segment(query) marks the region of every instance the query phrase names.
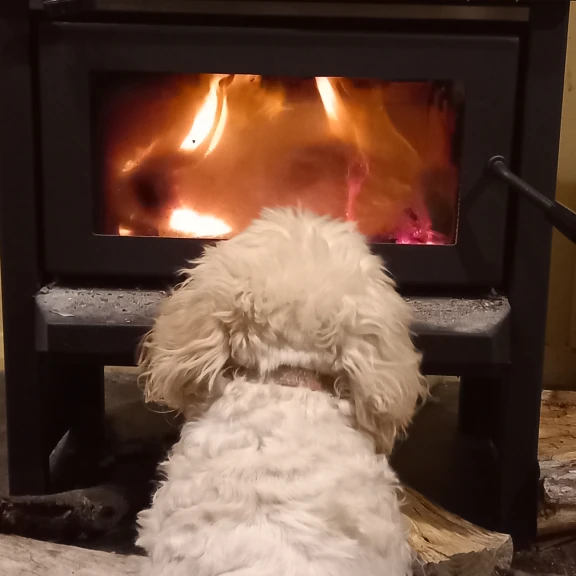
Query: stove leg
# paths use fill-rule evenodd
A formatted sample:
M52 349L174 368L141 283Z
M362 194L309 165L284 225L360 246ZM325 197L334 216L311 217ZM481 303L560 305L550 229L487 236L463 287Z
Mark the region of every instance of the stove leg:
M532 374L527 373L522 365L522 360L518 360L502 380L502 385L498 390L498 413L495 434L498 468L498 520L497 529L512 535L517 547L529 543L535 539L537 532L539 489L538 439L541 393L541 372L534 367ZM542 358L537 357L538 368L541 368Z
M91 444L101 441L103 432L105 407L104 398L104 366L97 364L70 364L60 359L51 362L49 369L52 386L60 390L60 397L64 411L61 417L63 425L83 441Z
M468 436L492 437L491 424L497 419L497 390L500 384L498 378L462 376L460 382L458 416L458 426L461 433Z
M83 472L87 473L98 454L103 437L104 407L103 378L103 367L98 365L74 365L48 355L35 353L25 358L16 358L7 354L6 360L8 368L6 378L7 420L10 493L16 495L41 494L55 489L50 469L50 455L67 431L70 442L83 457Z
M61 450L54 451L50 459L51 489L57 491L71 489L74 485L96 482L97 465L101 455L105 436L104 427L105 404L104 399L104 369L102 365L94 364L72 364L65 358L50 359L47 369L49 380L46 384L57 393L56 407L52 409L57 411L57 417L50 420L50 434L54 447L68 433Z
M475 377L463 377L461 383L458 420L460 433L488 441L496 455L495 484L485 488L490 494L486 500L490 508L485 511L485 524L487 528L511 534L517 546L530 541L535 537L538 502L539 469L537 451L537 442L540 400L540 376L536 370L530 382L524 373L520 379L517 369L504 370L500 377L481 378Z
M37 354L24 349L18 350L13 348L11 339L7 339L5 353L6 371L5 376L9 487L10 493L14 495L39 494L46 493L49 489L49 451L46 432L46 424L50 419L50 404L47 392L41 384L43 380L41 376L42 369ZM5 334L7 328L5 319Z

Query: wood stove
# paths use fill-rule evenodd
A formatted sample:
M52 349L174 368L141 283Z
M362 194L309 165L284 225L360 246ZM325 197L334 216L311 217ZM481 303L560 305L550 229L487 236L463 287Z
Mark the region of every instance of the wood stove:
M1 21L0 85L5 87L0 96L0 156L2 196L2 260L11 491L38 494L51 488L50 453L65 431L75 430L86 443L99 435L103 406L102 377L104 364L132 364L138 339L151 324L157 303L181 266L199 254L206 242L223 241L242 230L265 206L297 205L358 223L416 308L415 338L424 351L426 372L462 376L460 417L462 434L475 435L491 447L485 465L490 477L473 501L456 506L440 494L440 503L484 524L527 540L535 534L538 481L537 438L551 228L534 208L508 193L504 185L485 179L486 163L495 155L504 156L521 176L551 198L554 193L563 78L568 2L341 3L269 0L30 0L10 0ZM399 465L402 478L425 492L429 472ZM78 365L83 365L84 380L74 380Z
M413 284L498 286L502 280L507 197L497 185L475 200L469 193L492 152L510 153L519 43L515 38L377 32L168 26L50 23L40 25L40 97L42 117L44 197L50 198L44 213L46 266L52 273L64 275L101 275L169 276L185 259L201 250L201 240L166 240L174 236L227 236L242 228L265 206L297 204L338 217L357 219L362 230L378 242L400 282ZM412 249L413 244L430 244L426 249Z

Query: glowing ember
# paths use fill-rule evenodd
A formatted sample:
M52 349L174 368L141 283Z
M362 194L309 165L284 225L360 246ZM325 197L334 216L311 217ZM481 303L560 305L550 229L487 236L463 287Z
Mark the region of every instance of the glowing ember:
M209 215L200 214L193 210L189 209L177 209L172 212L169 223L170 228L174 231L190 237L203 238L214 238L224 236L232 231L231 227L222 220L216 217Z
M448 238L441 234L431 229L423 229L415 232L405 231L400 232L396 237L396 244L405 244L410 245L414 244L435 245L444 245L450 243Z
M449 243L447 238L442 234L433 230L431 221L426 216L419 218L413 211L409 211L407 215L407 220L401 229L396 233L396 244L413 244L436 245L443 245Z

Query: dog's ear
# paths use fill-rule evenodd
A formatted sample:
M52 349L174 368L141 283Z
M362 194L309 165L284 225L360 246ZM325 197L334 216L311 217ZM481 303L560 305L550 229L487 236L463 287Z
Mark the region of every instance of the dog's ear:
M393 281L386 275L383 269L379 267L378 271L373 271L367 283L365 296L355 300L352 328L345 341L342 352L342 362L348 383L350 399L353 403L357 425L374 439L377 452L390 453L397 435L403 432L413 416L418 401L425 393L425 381L419 370L421 355L414 349L409 330L411 315L410 307L396 291Z
M198 268L184 271L188 278L176 288L173 294L162 303L157 319L153 328L144 339L141 345L139 362L142 369L141 378L144 382L146 400L160 403L180 412L202 411L204 404L213 390L216 380L223 371L229 355L228 339L222 325L214 315L214 293L204 287L203 282L196 279Z

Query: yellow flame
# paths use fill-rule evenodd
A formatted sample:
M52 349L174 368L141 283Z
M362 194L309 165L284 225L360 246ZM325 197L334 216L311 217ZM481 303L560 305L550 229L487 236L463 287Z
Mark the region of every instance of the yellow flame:
M333 121L337 120L338 118L339 107L341 107L337 94L332 84L332 79L327 77L316 77L316 83L324 108L329 119Z
M124 226L119 226L118 229L118 234L121 236L133 236L134 234L132 230L128 228L122 227Z
M340 138L358 140L357 128L348 111L337 89L337 85L342 80L338 78L320 77L316 77L317 88L332 131Z
M228 111L227 98L225 95L224 98L221 114L213 136L206 153L206 155L210 154L214 150L218 144L222 136L227 121L228 115Z
M181 144L180 149L187 151L192 151L198 148L209 136L216 122L218 112L219 90L219 85L222 75L215 75L211 78L209 92L203 104L198 113L195 117L190 131Z
M174 210L170 218L169 225L172 230L183 234L190 237L203 238L212 238L224 236L232 231L231 227L224 221L214 216L202 214L190 209L183 208Z

